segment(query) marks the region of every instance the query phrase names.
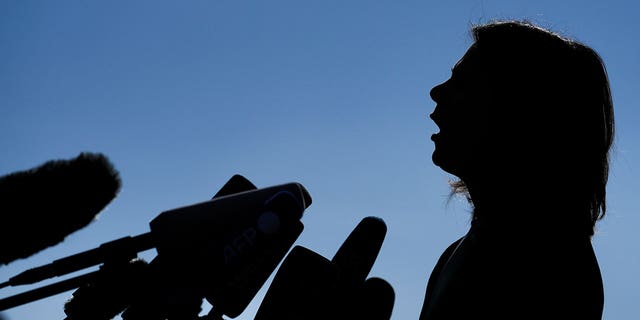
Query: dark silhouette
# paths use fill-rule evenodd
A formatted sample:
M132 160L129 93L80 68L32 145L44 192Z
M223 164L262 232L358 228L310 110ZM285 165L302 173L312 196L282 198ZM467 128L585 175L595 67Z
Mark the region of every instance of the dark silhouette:
M49 264L27 270L9 279L4 285L18 285L32 283L99 265L100 269L15 295L0 300L0 311L77 288L72 297L64 306L67 319L110 319L122 312L122 319L198 319L203 298L215 307L204 319L222 319L222 315L236 317L243 311L301 233L304 227L301 220L304 211L312 202L311 196L300 183L290 183L258 189L241 175L234 175L216 194L213 199L163 212L150 222L151 231L132 237L126 237L104 243L96 248L56 260ZM137 258L137 253L154 248L159 254L149 263Z
M118 194L121 184L118 172L104 154L83 152L71 159L50 160L32 169L14 172L0 177L0 265L9 263L15 260L25 258L63 241L66 236L83 228L92 222L95 218Z
M335 254L330 260L302 246L296 246L282 263L257 312L255 320L268 320L277 319L290 320L353 319L386 320L390 319L395 299L394 289L386 280L376 277L368 277L381 248L387 229L386 225L382 219L375 217L365 217L353 230Z
M437 105L430 116L441 130L431 137L435 144L432 160L438 166L460 179L452 183L453 192L466 195L473 208L471 225L467 233L448 247L438 261L429 279L420 319L601 319L604 300L603 286L598 263L591 244L596 222L605 215L609 153L614 134L613 108L606 70L600 56L589 47L527 22L505 21L472 27L474 42L453 69L451 78L431 90L430 95Z
M25 170L12 172L0 177L0 265L8 264L16 260L26 258L60 243L69 235L87 226L117 195L121 186L119 173L106 156L100 153L83 152L74 158L49 160L36 167ZM0 283L0 288L12 285L11 281ZM0 320L5 318L0 313Z

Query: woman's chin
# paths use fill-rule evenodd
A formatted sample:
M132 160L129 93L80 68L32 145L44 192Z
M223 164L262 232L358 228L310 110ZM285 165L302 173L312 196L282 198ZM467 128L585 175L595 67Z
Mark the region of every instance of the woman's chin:
M444 157L441 151L440 152L437 148L433 151L432 156L432 160L433 164L439 167L440 167L446 171L445 167L447 167L447 165L448 161L446 161L446 157Z
M452 161L451 158L446 156L443 152L436 149L432 154L432 160L433 164L439 167L446 172L457 176L460 172L461 165L456 163L456 161Z

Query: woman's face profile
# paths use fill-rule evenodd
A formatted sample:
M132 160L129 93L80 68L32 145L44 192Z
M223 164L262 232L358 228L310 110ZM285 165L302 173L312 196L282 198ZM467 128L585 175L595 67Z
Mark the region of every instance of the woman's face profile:
M471 46L465 54L452 69L451 77L446 81L432 88L430 95L436 106L430 117L438 127L440 131L432 135L430 139L434 142L435 147L432 157L434 164L440 167L445 171L464 179L464 176L469 174L476 162L482 159L484 149L488 142L488 136L486 111L489 106L487 99L489 95L487 79L475 46Z

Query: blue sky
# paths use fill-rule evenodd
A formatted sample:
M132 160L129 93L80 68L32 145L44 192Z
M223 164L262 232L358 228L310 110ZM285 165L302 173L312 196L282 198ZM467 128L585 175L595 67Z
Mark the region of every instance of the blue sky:
M124 236L148 232L148 222L163 211L209 199L232 174L242 174L260 187L295 181L304 184L315 200L302 219L306 229L296 242L330 258L355 225L366 215L382 217L388 225L388 234L371 275L386 278L397 291L393 319L418 319L427 279L441 252L468 229L469 207L459 198L447 203L449 176L430 162L433 146L428 136L438 130L428 117L434 106L428 95L430 88L448 78L451 68L470 44L469 25L497 18L528 19L588 44L601 54L608 69L616 112L617 136L608 188L609 214L599 225L593 242L603 275L605 287L605 319L638 319L640 244L633 236L640 224L637 196L639 135L636 93L640 91L640 55L638 6L628 1L247 1L49 1L7 0L0 2L0 147L3 152L0 175L33 167L49 159L70 158L83 151L104 152L122 176L123 190L94 223L68 237L62 244L0 268L1 281L25 270ZM11 320L64 319L63 306L71 291L3 312ZM238 319L252 319L266 286ZM3 288L1 297L33 288ZM151 259L155 253L149 250L140 256Z

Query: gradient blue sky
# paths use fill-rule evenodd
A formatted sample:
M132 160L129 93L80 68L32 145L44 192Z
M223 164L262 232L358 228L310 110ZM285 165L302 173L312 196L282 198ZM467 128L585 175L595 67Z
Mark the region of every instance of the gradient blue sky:
M525 18L586 43L599 51L608 68L616 111L617 137L608 189L609 214L599 225L593 242L605 280L605 319L638 319L640 295L640 243L635 236L640 225L637 185L640 180L636 93L640 92L640 55L638 6L630 1L480 1L237 1L54 1L0 0L0 150L0 174L31 168L47 160L73 157L83 150L107 154L122 176L123 190L93 224L69 236L64 243L0 268L0 280L5 280L19 272L121 237L148 232L148 222L162 211L209 199L228 178L239 172L261 187L293 181L305 184L315 201L302 218L306 229L296 242L330 258L359 220L368 215L384 218L389 232L371 275L386 278L396 289L396 302L392 319L418 319L427 278L443 249L467 230L469 207L460 199L447 204L449 176L429 161L433 147L428 137L438 129L427 117L435 105L427 95L431 87L447 79L451 68L471 42L468 31L471 24L498 18ZM72 291L3 312L11 320L64 319L63 304ZM238 319L252 319L266 287ZM1 298L34 287L2 289ZM151 259L155 253L149 250L141 256ZM517 181L505 181L505 186L517 185Z

